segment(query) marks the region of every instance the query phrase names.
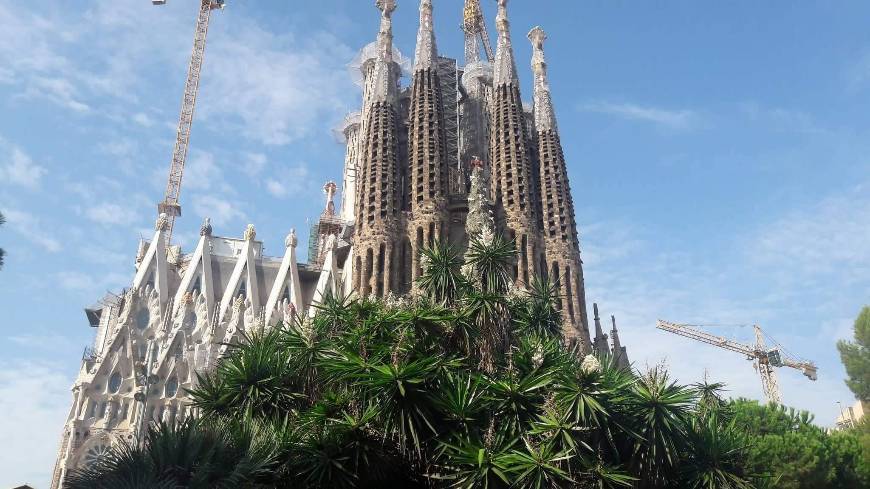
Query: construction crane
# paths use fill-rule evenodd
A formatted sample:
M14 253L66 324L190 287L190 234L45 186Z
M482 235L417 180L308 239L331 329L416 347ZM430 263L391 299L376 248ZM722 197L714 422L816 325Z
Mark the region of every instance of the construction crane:
M480 56L477 44L477 39L479 38L484 48L488 62L493 62L494 56L484 18L480 4L480 0L465 0L465 4L463 14L463 23L462 28L465 33L465 56L467 64L479 60Z
M658 319L656 328L738 353L744 354L747 360L751 360L761 379L763 391L767 401L780 404L782 401L775 368L789 367L800 371L812 381L817 380L817 366L812 362L796 358L789 354L780 344L773 340L774 345L770 348L766 344L764 331L758 326L754 325L755 339L755 345L749 345L713 335L699 329L700 325L679 324Z
M168 247L171 239L175 218L181 215L181 207L179 201L183 173L189 146L191 128L199 85L200 75L203 62L211 11L217 9L223 9L225 0L201 0L197 18L193 47L187 74L176 137L168 179L163 201L158 204L158 214L166 214L168 221L166 242ZM153 5L164 5L167 0L152 0Z

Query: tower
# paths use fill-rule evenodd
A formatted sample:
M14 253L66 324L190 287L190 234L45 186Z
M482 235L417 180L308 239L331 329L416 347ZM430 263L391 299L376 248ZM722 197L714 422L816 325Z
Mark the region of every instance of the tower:
M377 6L381 11L380 28L377 39L377 56L364 92L363 123L360 139L358 199L355 222L355 237L353 263L353 286L361 295L382 297L395 289L397 280L394 251L398 244L400 208L398 168L398 109L397 104L398 72L393 61L392 44L392 14L396 7L396 0L378 0Z
M433 25L431 0L420 0L420 19L410 97L408 152L410 171L410 216L407 223L407 230L412 252L412 279L417 279L421 272L419 261L420 252L424 245L431 245L434 241L446 238L448 225L447 200L449 188L444 108L441 84L437 67L438 55Z
M577 228L566 165L548 83L547 65L543 49L546 33L539 27L534 27L528 35L533 47L532 66L534 77L534 122L539 172L539 190L542 213L542 233L544 242L546 271L558 288L566 336L580 342L588 350L590 343L586 310L585 288Z
M491 121L490 157L492 172L491 186L494 203L497 211L497 225L509 239L515 242L518 253L514 276L518 284L528 283L537 272L537 262L542 257L535 211L536 205L533 201L535 178L533 174L521 97L507 14L507 0L498 0L498 13L496 19L498 37L493 78L493 94Z

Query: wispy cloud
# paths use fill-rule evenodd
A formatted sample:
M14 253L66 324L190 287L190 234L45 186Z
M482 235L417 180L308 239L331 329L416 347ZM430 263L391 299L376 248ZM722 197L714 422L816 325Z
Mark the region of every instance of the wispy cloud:
M193 208L196 214L201 218L210 217L214 224L220 226L224 226L237 221L245 219L246 215L241 209L245 205L240 202L232 202L213 195L197 195L193 197Z
M85 217L92 221L105 226L109 226L130 225L139 221L138 216L134 209L126 203L103 202L87 206L84 212Z
M210 76L204 80L202 114L205 118L238 130L247 138L269 145L284 145L300 139L322 125L322 120L337 119L353 99L352 85L347 79L344 65L355 53L337 37L325 32L301 41L293 38L268 32L251 23L237 22L235 28L215 37L215 43L210 47L216 54L210 58Z
M46 174L47 170L40 165L35 163L31 157L20 148L5 142L2 138L0 140L0 173L0 183L4 182L29 188L34 188L38 186L42 177Z
M870 240L870 182L855 186L840 195L830 196L820 201L789 213L757 230L756 238L747 249L748 259L758 266L779 274L786 273L791 278L798 274L805 285L809 280L815 283L832 278L830 274L838 274L837 280L862 279L870 275L870 249L866 245Z
M54 463L60 435L71 400L69 389L71 378L59 368L49 364L17 361L0 363L0 409L4 414L0 419L0 431L6 440L14 440L16 450L6 450L0 460L0 487L15 487L26 481L37 487L48 487L50 473Z
M54 234L44 229L38 217L29 213L13 209L4 209L3 213L7 219L10 228L26 239L39 246L49 252L54 253L59 252L62 248L61 242L56 238Z
M645 122L664 127L683 130L692 128L698 124L699 116L696 111L683 109L677 110L651 106L640 105L632 103L620 103L604 101L595 101L579 105L579 109L584 112L599 113L633 121Z
M748 102L740 105L740 111L754 121L763 123L766 128L782 132L788 132L817 135L829 132L817 123L808 113L798 110L779 107L765 107L753 102Z
M284 198L302 191L313 186L310 180L309 171L305 165L297 165L280 168L272 172L272 177L266 179L265 184L268 192L272 195L278 198Z

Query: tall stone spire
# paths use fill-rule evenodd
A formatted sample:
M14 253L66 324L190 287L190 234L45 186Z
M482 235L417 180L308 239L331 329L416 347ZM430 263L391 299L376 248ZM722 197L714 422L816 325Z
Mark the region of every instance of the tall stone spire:
M396 7L396 0L377 0L376 5L381 11L381 20L377 40L377 56L373 70L373 82L368 84L364 95L363 120L359 151L359 166L360 170L356 211L353 265L354 276L353 285L356 291L363 296L372 295L382 297L395 288L396 284L393 250L397 248L400 193L398 171L398 132L397 83L399 74L392 53L392 23L391 16Z
M534 76L534 117L536 130L540 132L550 130L557 131L556 121L550 93L550 88L548 83L547 66L546 60L543 49L544 42L547 38L546 34L541 27L535 26L528 35L533 47L532 65Z
M518 284L528 283L538 271L538 264L542 259L534 196L535 178L533 174L522 103L516 71L507 15L507 0L499 0L497 21L498 39L495 61L494 88L492 108L490 151L490 162L493 173L491 182L494 205L501 212L497 217L499 226L504 232L507 238L515 240L518 256L515 277Z
M607 335L603 331L600 320L597 303L593 304L595 330L594 347L595 352L601 355L608 355L610 352Z
M393 54L392 14L396 8L396 0L377 0L376 5L382 12L379 32L377 36L377 57L374 68L372 90L370 101L394 103L397 89L396 76L393 64Z
M576 221L566 165L553 107L547 75L547 65L543 48L547 36L543 29L535 26L528 35L533 47L532 66L534 77L534 127L537 144L539 195L541 202L541 225L548 271L558 285L562 304L563 323L573 328L573 335L581 341L587 349L591 347L586 310L585 288ZM595 348L598 348L598 327L597 323Z
M438 55L433 28L432 0L420 0L420 22L417 40L415 65L411 89L408 137L408 152L410 171L410 195L412 216L407 225L408 238L411 244L412 258L412 280L420 275L419 256L422 247L446 236L448 217L446 206L449 187L444 108L442 98L442 90L436 63Z
M496 18L496 24L498 35L494 72L494 83L496 87L500 85L511 83L518 83L517 72L510 32L510 23L507 16L507 6L508 0L498 0L498 12Z
M629 365L629 361L627 355L626 347L622 346L618 334L616 323L615 316L611 314L612 325L611 336L613 347L612 352L617 366L621 368L627 368Z
M415 73L424 70L432 68L437 57L437 48L433 25L433 9L432 0L420 0L420 18L415 55L415 62L414 69Z

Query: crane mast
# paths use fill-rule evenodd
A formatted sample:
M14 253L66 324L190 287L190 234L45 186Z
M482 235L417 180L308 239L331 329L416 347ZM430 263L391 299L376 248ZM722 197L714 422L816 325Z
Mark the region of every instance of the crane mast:
M197 19L192 52L190 60L184 89L179 120L169 173L163 201L158 204L158 213L166 214L168 221L166 242L168 247L171 237L176 217L181 215L181 207L179 201L184 168L188 151L191 130L206 44L207 35L211 12L215 9L223 9L225 0L201 0ZM152 4L159 5L165 4L167 0L152 0Z
M776 368L783 367L789 367L800 371L811 380L817 380L817 367L811 362L794 358L785 353L781 347L769 348L766 344L763 330L758 326L754 325L755 345L748 345L708 333L700 330L696 325L680 324L658 319L656 328L727 350L745 355L747 360L751 360L760 377L765 398L770 402L781 403L782 399L777 377Z
M467 63L475 62L480 60L480 55L477 40L481 41L488 61L493 63L494 55L479 0L466 0L463 15L464 19L462 28L465 33L465 58Z

